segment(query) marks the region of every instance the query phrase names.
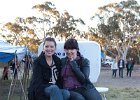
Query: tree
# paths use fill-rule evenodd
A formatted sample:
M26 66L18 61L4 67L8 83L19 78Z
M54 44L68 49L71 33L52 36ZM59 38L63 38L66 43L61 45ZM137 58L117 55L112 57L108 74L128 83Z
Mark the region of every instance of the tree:
M45 2L42 4L38 4L34 6L33 5L33 9L37 9L41 14L42 17L36 18L38 17L34 18L35 17L31 18L30 16L30 20L33 19L35 20L32 20L31 25L32 23L35 27L34 29L40 29L42 30L37 30L40 32L44 34L44 39L46 36L47 35L52 35L56 37L57 36L62 39L63 38L68 38L66 37L71 36L73 31L77 31L76 26L78 25L75 23L79 22L83 24L85 24L83 20L79 18L80 19L74 19L73 15L72 17L66 10L64 13L60 14L58 10L56 8L54 4L50 2ZM42 27L43 28L35 28L39 26L40 27L41 25L38 24L42 24Z
M18 17L16 18L14 23L9 22L5 24L4 25L3 31L4 29L6 32L6 33L2 35L9 43L16 45L22 45L26 46L33 52L37 52L37 50L39 43L39 38L38 40L37 36L32 28L29 28L26 23L25 19Z
M16 45L19 44L19 40L23 39L21 38L22 34L21 35L23 28L21 26L16 23L13 23L9 22L5 24L4 25L3 30L7 31L7 33L3 33L2 36L4 38L9 42Z
M126 1L122 1L119 3L114 3L103 6L98 8L99 11L91 18L94 19L95 17L100 19L100 24L99 22L98 27L97 29L100 34L100 36L105 37L108 42L107 43L105 46L106 49L111 46L112 47L116 48L117 52L118 50L118 55L124 59L126 59L126 57L128 50L130 47L134 42L139 34L140 26L140 17L139 19L140 11L140 7L137 2L138 1L133 0L130 0Z
M133 43L132 47L135 51L134 52L136 57L138 57L138 61L140 64L140 34L137 38L137 41L134 41L134 45Z
M43 34L43 38L45 38L47 34L48 32L49 34L49 29L56 24L57 19L60 17L59 11L58 11L53 3L49 2L45 2L42 4L38 4L33 6L32 8L37 10L39 11L41 15L38 17L28 17L27 20L30 20L30 24L34 25L33 26L35 30L36 29L38 33L42 34L41 35Z
M80 29L79 31L77 28L77 23L79 23L85 25L84 21L83 20L79 18L80 19L76 19L72 16L66 11L63 13L62 13L61 17L57 20L57 24L53 27L51 29L53 34L54 32L56 37L57 36L59 35L61 38L61 39L64 38L66 39L67 38L70 36L80 35ZM77 34L78 32L79 34Z
M54 35L55 37L59 35L59 34L65 37L67 37L71 35L73 35L72 32L73 31L79 32L76 28L77 22L84 23L82 20L83 19L74 19L73 16L69 15L69 13L67 12L65 12L61 15L60 15L55 6L55 5L50 2L45 2L42 4L38 4L33 6L32 8L37 10L40 12L40 16L30 16L24 19L19 17L16 18L14 23L10 22L6 23L4 26L3 31L6 31L6 34L3 34L3 37L11 43L15 44L16 45L25 45L29 47L29 48L35 52L37 51L37 47L38 47L40 41L41 41L48 35ZM44 37L39 37L42 36ZM7 33L8 32L10 33Z

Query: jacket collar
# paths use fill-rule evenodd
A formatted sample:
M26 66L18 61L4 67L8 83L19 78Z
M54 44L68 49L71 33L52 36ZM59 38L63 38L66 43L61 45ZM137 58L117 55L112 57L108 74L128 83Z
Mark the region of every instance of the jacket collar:
M47 64L45 56L43 52L42 52L39 57L39 63L43 66L47 67L48 69L49 67L49 65ZM57 65L61 62L57 60L60 59L54 54L52 57L56 65ZM48 66L46 66L46 65L47 65Z
M46 59L44 53L42 52L39 57L39 63L43 66L45 66L49 68L49 66L46 61ZM46 66L47 64L48 66Z

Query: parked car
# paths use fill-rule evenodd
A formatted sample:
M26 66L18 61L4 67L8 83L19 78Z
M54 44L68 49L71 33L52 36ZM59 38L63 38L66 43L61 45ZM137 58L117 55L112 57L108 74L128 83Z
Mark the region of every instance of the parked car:
M107 58L102 60L102 65L101 63L102 67L111 67L113 64L113 59L108 57Z

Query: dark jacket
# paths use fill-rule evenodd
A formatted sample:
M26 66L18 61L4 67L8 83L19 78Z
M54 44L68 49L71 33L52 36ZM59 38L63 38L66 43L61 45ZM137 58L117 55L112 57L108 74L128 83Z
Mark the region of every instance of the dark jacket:
M118 62L118 68L124 68L125 66L125 61L122 59L120 59ZM122 67L120 67L120 61L122 60Z
M94 88L94 86L90 80L89 81L90 67L89 60L85 58L81 57L83 58L81 58L78 60L71 61L70 64L72 68L72 70L80 83L82 84L82 87L86 88L84 89L89 89ZM66 58L63 58L61 59L62 65L63 68L66 64L68 60L67 56Z
M134 65L134 61L128 61L126 64L127 71L128 70L133 70Z
M42 52L38 58L34 61L33 68L33 73L29 88L28 89L28 96L29 100L48 100L50 99L46 97L44 92L44 88L50 86L51 84L49 83L51 76L51 69L47 63L43 52ZM55 55L53 55L53 59L55 63L56 67L58 71L57 70L58 80L57 79L56 83L60 88L62 87L61 84L60 74L61 68L61 62L60 58L59 58Z

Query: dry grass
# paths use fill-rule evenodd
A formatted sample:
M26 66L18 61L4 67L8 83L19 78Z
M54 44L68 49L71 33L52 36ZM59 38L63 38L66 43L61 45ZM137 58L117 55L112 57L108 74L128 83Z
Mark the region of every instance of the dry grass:
M9 89L10 91L11 81L9 80L0 80L0 87L1 85L0 90L0 100L7 100L8 99ZM9 100L24 100L23 97L24 99L22 89L21 90L21 85L19 81L16 81L14 89L12 86L11 90L13 91L10 92L11 96L10 98L12 98Z
M116 78L112 78L112 71L110 70L101 70L101 72L98 80L96 84L94 85L101 87L99 86L108 87L109 89L109 90L106 94L107 100L140 100L140 65L139 65L136 67L135 68L132 73L132 77L127 77L126 74L126 69L124 69L124 77L122 78L119 77L117 72L117 76Z
M115 78L111 78L111 71L109 70L101 70L101 73L97 83L96 82L95 86L104 86L109 88L109 90L110 91L106 92L106 96L107 100L140 100L140 78L139 80L140 76L140 70L134 70L132 75L134 75L130 78L125 76L124 77L123 79L118 77L114 79ZM11 82L10 80L0 80L0 100L7 100L8 95ZM11 100L24 100L23 98L23 94L21 90L21 87L18 80L17 83L17 84L15 88L13 93L12 98Z
M140 92L140 89L132 88L110 88L108 92L106 94L107 100L140 100L140 94L139 96Z
M140 100L140 94L139 96L140 92L140 88L115 88L109 87L109 90L106 94L106 96L107 100ZM9 89L11 82L12 81L7 81L1 80L0 83L1 81L0 87L1 85L0 90L0 100L7 100ZM23 98L23 94L22 94L19 82L17 82L17 86L15 88L13 93L12 98L11 100L24 100Z

